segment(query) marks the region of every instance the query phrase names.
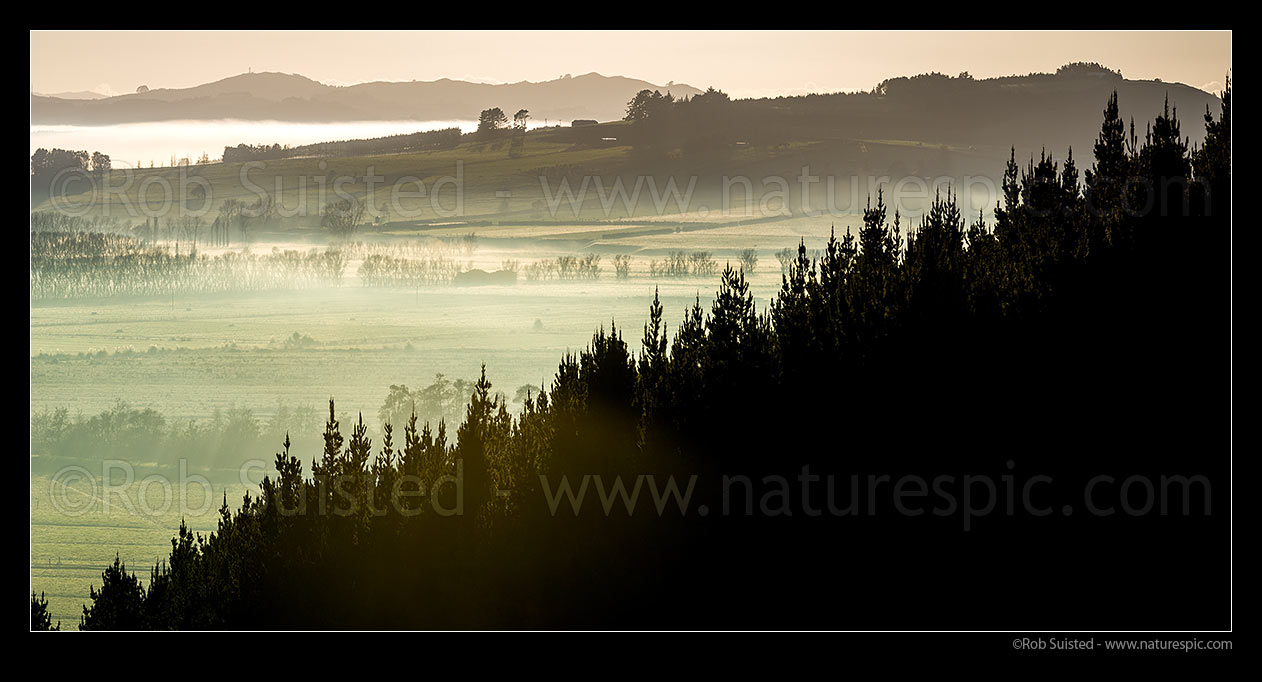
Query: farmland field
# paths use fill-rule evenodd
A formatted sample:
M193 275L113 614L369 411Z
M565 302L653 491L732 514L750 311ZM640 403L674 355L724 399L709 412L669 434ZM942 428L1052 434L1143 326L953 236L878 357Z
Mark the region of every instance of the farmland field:
M438 373L473 378L483 362L493 383L506 389L549 378L564 352L583 347L598 326L616 323L634 344L657 288L671 322L679 319L699 294L705 302L717 286L718 276L655 280L643 271L656 251L699 248L706 241L695 234L660 235L663 248L633 256L631 277L617 281L606 264L599 280L520 282L511 286L468 287L438 286L410 290L361 286L351 273L342 287L299 291L228 293L141 298L131 297L33 302L30 311L31 411L65 405L88 413L108 408L120 395L133 405L153 407L172 417L202 417L215 407L243 405L265 415L279 400L317 402L334 396L349 409L375 411L390 383L414 383ZM762 249L758 270L751 276L755 296L764 306L779 285L780 269L771 249ZM309 338L299 347L290 342L293 334ZM715 252L719 265L736 257ZM808 244L817 249L824 238L814 237ZM500 248L494 257L508 257L512 252ZM785 234L781 249L796 242ZM521 252L526 263L537 251Z
M76 629L84 602L88 602L88 586L99 586L102 572L117 556L146 581L151 567L170 555L171 539L183 519L189 529L204 535L216 529L219 507L226 492L230 506L239 504L246 485L211 485L210 493L199 484L171 486L169 495L160 484L118 486L118 492L101 495L80 479L64 474L60 478L41 475L31 476L31 588L46 595L54 623L60 619L62 629ZM94 475L101 471L100 466L84 468Z
M844 231L841 220L816 220L698 229L646 236L611 234L609 229L578 226L568 229L526 226L478 229L478 242L464 266L496 270L506 259L527 263L577 251L603 253L598 279L523 281L510 286L463 287L439 284L411 289L364 286L352 261L340 286L301 290L32 300L30 315L31 415L66 407L71 415L93 416L123 401L133 409L151 408L171 422L209 420L214 412L245 407L263 421L283 406L323 411L331 397L344 424L361 412L373 438L381 437L377 414L392 383L421 388L440 372L450 378L476 379L484 362L489 380L511 400L518 386L549 384L564 353L584 347L598 328L616 324L635 351L656 289L672 331L698 297L706 307L718 285L718 275L676 278L650 276L650 262L673 251L709 250L719 267L737 261L738 250L756 249L760 261L748 279L761 310L780 286L780 266L774 253L804 240L810 249L823 247L832 224ZM247 487L230 463L209 478L214 503L207 508L203 489L175 487L197 513L181 514L178 499L163 507L161 487L146 489L158 512L148 513L136 501L145 471L122 489L134 502L101 502L102 461L39 468L31 477L31 577L33 590L46 592L53 615L65 627L77 627L80 608L115 554L147 580L150 565L169 554L170 541L182 518L197 532L213 531L225 489L233 507ZM281 443L260 442L255 450L237 453L235 462L271 461ZM631 255L629 277L616 279L611 260L616 253ZM80 466L97 480L96 494L85 481L60 479ZM253 244L252 252L313 245L278 242ZM406 241L415 235L377 235L380 244ZM319 452L303 450L295 453L308 464ZM257 484L262 470L246 477ZM304 434L308 446L319 432Z
M320 190L332 178L349 178L347 189L373 199L374 209L336 282L258 290L222 281L213 292L190 286L163 294L33 293L30 312L31 423L61 409L77 424L123 409L152 410L170 431L185 424L212 424L230 410L263 424L289 411L303 413L294 451L306 468L319 453L320 424L332 398L343 426L362 417L375 444L382 437L378 414L393 384L420 390L442 375L449 380L475 380L484 364L488 379L516 412L520 387L549 385L563 356L586 346L597 329L615 324L635 352L656 290L670 335L696 300L708 309L724 265L739 267L742 251L757 254L757 266L745 272L760 312L779 289L783 251L804 243L813 253L824 247L831 233L857 232L870 186L816 185L805 198L798 187L798 173L843 176L882 174L894 168L927 175L999 167L1000 153L844 137L735 149L729 157L645 160L618 143L589 144L562 129L535 131L516 156L498 143L470 142L448 150L337 158L290 158L260 164L216 163L185 168L139 169L96 179L99 188L57 204L46 196L32 196L32 211L90 203L107 231L188 257L169 221L151 229L135 211L163 195L142 188L184 187L185 176L204 179L214 200L205 208L254 199L264 190L277 202L281 218L239 235L224 245L205 241L216 214L208 209L196 252L206 257L265 258L327 250L329 234L319 225ZM231 507L268 471L283 439L273 427L205 462L192 457L185 464L212 486L210 506L201 487L175 486L176 497L187 494L196 513L182 513L178 499L150 514L137 500L163 491L140 483L149 473L173 480L181 452L168 452L156 460L90 443L73 458L36 450L33 425L31 588L47 594L54 618L73 629L89 591L116 554L145 580L153 563L165 557L182 518L198 533L212 532L225 490ZM515 269L516 284L466 287L443 281L408 286L374 283L359 275L369 253L428 255L429 244L457 271ZM535 267L564 258L598 258L598 277L567 278ZM713 264L699 273L663 275L660 264L701 253ZM103 484L111 462L138 469L111 500ZM428 195L396 201L390 188L418 180ZM730 172L753 182L730 197L716 179ZM902 202L904 232L931 193ZM993 207L994 197L974 193L970 214ZM615 277L615 258L628 259L626 277ZM619 124L604 124L602 135L619 136ZM377 189L365 184L367 175L381 176ZM453 192L452 176L458 176L464 195Z

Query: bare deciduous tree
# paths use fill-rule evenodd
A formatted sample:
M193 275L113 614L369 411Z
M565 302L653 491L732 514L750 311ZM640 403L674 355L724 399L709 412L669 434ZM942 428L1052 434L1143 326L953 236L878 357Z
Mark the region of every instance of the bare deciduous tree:
M321 226L329 231L335 238L346 239L353 235L355 231L362 221L366 210L363 199L347 198L328 202L324 207L321 213Z

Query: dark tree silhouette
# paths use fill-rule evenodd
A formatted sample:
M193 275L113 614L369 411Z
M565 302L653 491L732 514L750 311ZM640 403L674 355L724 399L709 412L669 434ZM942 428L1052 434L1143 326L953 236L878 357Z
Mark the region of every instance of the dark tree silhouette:
M38 598L33 590L31 596L31 631L49 631L60 630L60 620L55 626L52 622L52 619L48 609L48 602L41 591Z
M1219 260L1188 252L1189 239L1226 240L1231 221L1221 195L1230 182L1229 88L1203 148L1189 151L1174 110L1163 111L1142 139L1126 139L1111 97L1084 187L1071 150L1059 161L1045 151L1022 166L1010 155L993 226L962 214L953 191L941 194L906 236L878 192L857 235L833 236L817 259L801 244L784 258L781 290L767 310L757 308L742 269L727 267L708 307L698 297L672 329L656 294L636 353L613 325L596 331L588 347L563 357L551 382L525 394L516 417L486 375L457 389L465 411L450 444L443 417L433 426L409 413L398 449L392 424L375 455L360 417L345 440L331 400L322 453L306 478L287 437L259 497L245 496L236 512L224 500L218 530L203 540L181 528L169 559L155 568L147 589L116 560L84 609L83 628L697 627L895 628L908 626L974 629L1028 627L1033 612L1048 629L1220 629L1230 588L1223 551L1230 532L1229 437L1228 276ZM1087 512L1107 497L1081 498L1102 475L1115 483L1132 476L1184 491L1161 514L1136 512L1134 499L1113 497L1109 514ZM394 386L381 415L391 421L427 395ZM996 573L1040 588L1035 599L993 587ZM1196 588L1199 599L1160 600L1173 577ZM978 507L978 475L992 472L989 507ZM1035 473L1048 479L1034 500L1020 488ZM434 399L446 404L449 384L437 378ZM924 84L889 83L890 92ZM1087 68L1064 77L1094 77Z

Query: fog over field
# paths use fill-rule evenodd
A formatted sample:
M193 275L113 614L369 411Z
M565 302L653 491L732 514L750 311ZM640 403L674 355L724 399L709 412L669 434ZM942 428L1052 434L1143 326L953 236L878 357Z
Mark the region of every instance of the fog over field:
M824 247L832 228L852 221L832 221L796 226L776 221L742 229L718 228L660 235L589 240L535 238L541 228L502 228L503 237L476 240L458 252L462 268L495 271L511 260L519 263L519 281L511 285L459 286L453 283L371 287L361 275L364 258L348 260L341 278L298 290L197 291L195 283L173 295L113 295L33 298L31 308L31 362L33 582L47 593L53 616L73 625L83 599L78 587L116 554L136 567L157 562L169 548L169 532L183 518L199 532L214 531L219 499L227 492L230 503L256 487L286 435L309 452L319 451L318 434L332 398L340 421L351 425L362 415L373 440L381 440L380 412L395 384L419 392L441 380L473 383L482 368L515 413L522 409L521 391L550 385L561 357L587 347L595 330L618 328L630 341L640 337L656 292L666 312L667 329L675 329L693 303L709 304L723 266L745 267L758 308L764 311L780 285L782 270L777 255L799 240L814 251ZM154 472L179 473L183 467L206 480L215 503L206 506L201 483L191 489L198 502L186 505L138 482ZM530 282L525 270L532 264L596 253L602 258L596 278L560 280L557 272ZM202 258L338 249L319 237L304 241L259 241L248 246L199 249ZM708 275L655 276L650 269L677 254L707 253L714 260ZM236 429L247 434L209 451L181 449L176 434L199 427L218 434ZM64 480L66 464L85 467L97 479L113 475L118 499L92 498L84 480ZM431 237L361 235L382 250L423 243ZM123 495L152 495L156 516L123 501ZM66 429L77 421L99 437L67 438ZM582 236L591 226L556 227L547 234ZM616 254L630 256L626 278L618 277L613 261ZM420 408L421 419L458 418L460 409L443 414ZM752 268L741 263L751 252L757 260Z
M39 148L58 148L69 149L92 148L108 142L108 150L117 167L148 167L150 163L172 165L171 159L196 161L204 152L219 155L224 147L246 142L253 144L278 144L294 146L332 140L373 138L455 127L466 133L476 131L478 123L476 119L439 121L360 121L316 122L216 120L208 121L167 121L117 124L100 126L52 124L33 124L30 129L30 148L32 153ZM546 121L530 121L530 128L545 126Z
M649 272L651 258L664 259L667 254L632 246L619 248L633 254L628 278L616 279L610 255L603 258L604 275L594 280L521 282L513 285L396 287L368 287L356 273L363 261L350 261L339 286L276 292L181 293L171 297L120 296L102 299L38 300L31 307L32 412L64 405L88 413L103 411L123 396L133 407L152 407L173 418L203 418L215 408L248 407L264 418L280 403L315 405L335 396L344 410L375 413L391 383L419 384L437 373L475 379L482 362L499 389L510 393L521 385L549 380L562 354L584 347L597 327L616 325L631 337L640 334L656 290L673 325L697 299L711 297L718 277L652 278ZM745 239L768 246L709 250L717 262L739 264L738 251L755 247L760 263L748 276L759 307L765 308L780 284L780 267L775 256L776 235L747 235ZM474 268L496 270L505 259L528 263L557 255L556 246L535 246L524 238L522 246L478 246L468 257ZM806 240L819 249L827 239L827 226ZM693 238L690 246L694 252L709 240ZM260 243L251 250L267 253L270 245Z

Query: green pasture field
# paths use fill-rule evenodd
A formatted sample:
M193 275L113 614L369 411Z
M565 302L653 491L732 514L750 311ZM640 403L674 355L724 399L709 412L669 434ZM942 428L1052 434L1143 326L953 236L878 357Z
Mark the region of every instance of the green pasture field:
M607 249L598 243L594 248L633 254L631 278L616 280L610 256L603 260L599 280L520 282L512 286L475 287L434 286L413 290L369 288L359 283L352 263L342 287L316 290L144 298L115 298L32 302L30 313L31 414L60 407L89 418L122 400L134 408L153 408L167 419L208 421L215 409L250 408L260 420L273 415L281 404L324 412L327 399L336 398L339 419L346 424L362 411L375 443L379 440L377 413L392 383L422 388L441 372L449 378L476 379L483 363L495 389L513 397L518 386L549 384L564 353L585 347L596 329L616 323L632 349L637 350L655 288L659 289L671 333L697 297L708 307L719 277L653 280L647 273L650 259L665 251L625 243ZM46 594L54 617L66 628L76 627L83 603L116 553L146 581L152 564L167 555L181 517L178 512L144 514L120 504L67 515L65 499L88 501L43 468L31 478L31 588ZM470 260L492 270L504 259L531 260L552 257L573 245L567 242L484 240ZM780 268L771 251L763 249L751 282L761 310L779 287ZM257 452L239 452L240 459L271 462L281 443L260 443ZM212 513L186 518L191 528L206 533L216 526ZM715 249L716 260L735 262L733 249ZM718 243L697 239L671 246L700 248ZM229 487L229 505L237 507L243 486ZM307 463L317 452L295 452ZM223 488L215 487L215 510L222 498ZM100 462L81 465L95 475ZM294 333L310 341L291 343Z
M620 219L708 221L726 204L744 200L739 189L726 191L722 178L746 178L759 195L774 193L783 179L794 197L802 169L844 185L853 177L987 173L998 179L1007 150L976 149L903 140L849 140L842 131L812 139L686 155L675 151L647 154L617 143L593 145L566 140L556 131L542 130L529 133L523 146L511 154L508 140L464 142L450 149L337 158L309 157L246 163L214 163L189 167L127 170L96 177L91 188L81 183L65 187L71 194L52 200L45 196L33 195L33 210L71 207L95 215L108 215L130 225L144 222L144 211L202 212L209 223L222 203L231 199L251 203L267 191L284 211L274 228L304 229L318 227L321 203L344 194L370 198L375 214L394 232L432 229L445 221L481 220L494 226ZM209 188L209 202L189 197L202 180ZM811 202L822 207L823 185L810 190L820 194ZM791 197L789 208L801 216L801 202ZM680 203L694 178L698 180L685 204ZM847 200L838 202L845 210L856 210ZM626 199L613 189L620 180ZM586 177L587 194L578 201ZM459 177L460 192L451 180ZM782 206L773 198L771 209Z
M31 589L46 596L54 623L60 621L62 629L77 629L83 605L89 601L89 586L100 588L102 571L118 557L147 584L154 565L170 556L171 541L183 519L190 529L204 536L217 528L218 511L226 493L230 509L239 506L245 490L257 487L238 484L211 484L209 490L192 479L182 486L178 478L169 481L169 487L153 478L146 484L142 473L128 486L120 472L110 488L103 485L101 465L85 465L81 471L64 471L58 474L33 476L30 481L31 539Z

